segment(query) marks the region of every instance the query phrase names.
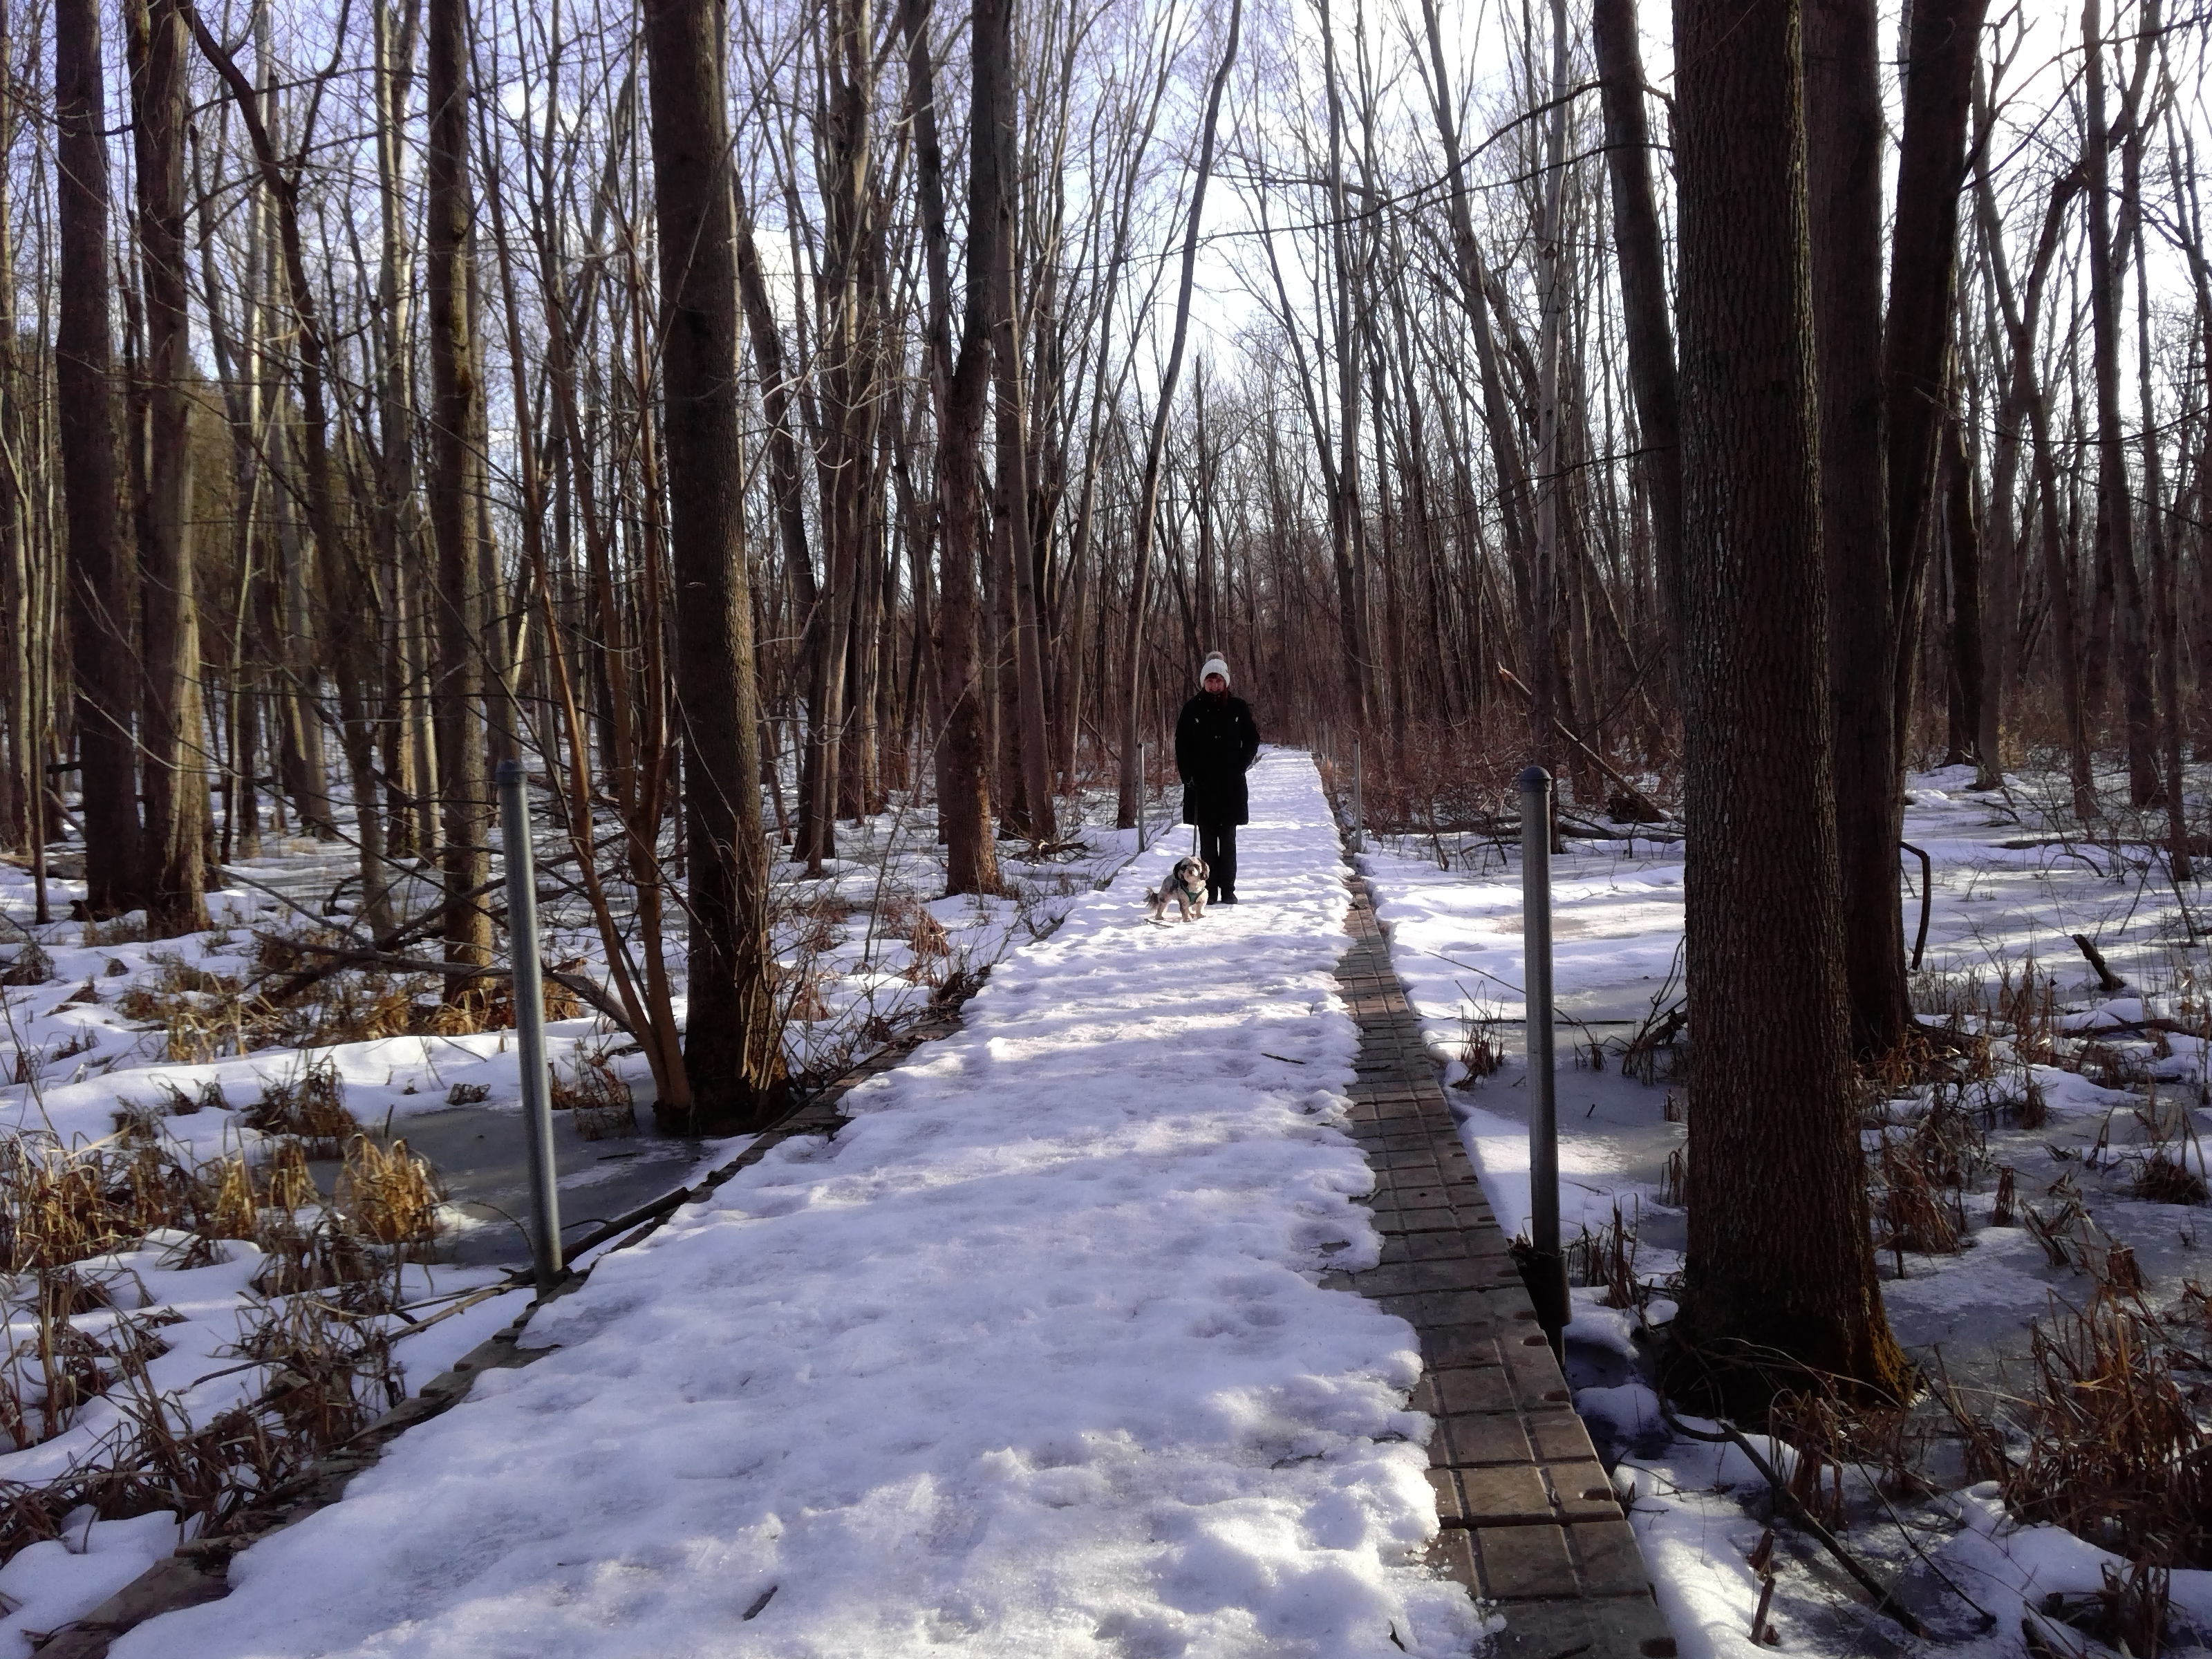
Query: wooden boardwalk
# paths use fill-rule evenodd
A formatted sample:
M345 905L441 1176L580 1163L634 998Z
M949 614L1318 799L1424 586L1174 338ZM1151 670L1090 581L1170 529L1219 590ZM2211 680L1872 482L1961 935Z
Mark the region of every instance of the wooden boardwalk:
M1443 1528L1431 1556L1506 1621L1488 1651L1502 1659L1656 1659L1676 1653L1633 1535L1589 1438L1456 1131L1414 1012L1392 964L1365 882L1352 876L1351 945L1337 975L1361 1032L1350 1126L1376 1177L1370 1205L1384 1243L1380 1267L1325 1281L1363 1292L1416 1327L1425 1370L1412 1405L1437 1419L1430 1473Z

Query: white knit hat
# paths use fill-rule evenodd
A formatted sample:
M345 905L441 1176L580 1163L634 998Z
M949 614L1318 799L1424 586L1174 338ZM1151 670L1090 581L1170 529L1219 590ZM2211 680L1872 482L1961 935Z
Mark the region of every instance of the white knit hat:
M1218 674L1226 684L1233 684L1225 659L1217 651L1208 656L1202 665L1200 677L1201 684L1209 675Z

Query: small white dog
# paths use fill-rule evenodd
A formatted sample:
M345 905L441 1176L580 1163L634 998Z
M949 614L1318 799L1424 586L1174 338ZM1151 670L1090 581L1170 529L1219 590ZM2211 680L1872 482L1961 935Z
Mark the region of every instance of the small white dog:
M1149 895L1151 920L1162 921L1170 903L1177 905L1182 920L1190 921L1203 916L1207 896L1208 866L1194 854L1177 860L1168 878L1156 894Z

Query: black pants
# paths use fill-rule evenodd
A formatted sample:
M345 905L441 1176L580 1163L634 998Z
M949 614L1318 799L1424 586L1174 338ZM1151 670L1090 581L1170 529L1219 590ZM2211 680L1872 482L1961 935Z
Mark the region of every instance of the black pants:
M1199 855L1208 867L1208 901L1234 896L1237 864L1236 839L1237 825L1231 823L1197 825Z

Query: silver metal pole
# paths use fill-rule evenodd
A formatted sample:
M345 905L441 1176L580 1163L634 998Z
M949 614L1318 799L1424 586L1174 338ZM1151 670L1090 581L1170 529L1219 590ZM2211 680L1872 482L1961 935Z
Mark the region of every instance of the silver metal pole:
M1530 765L1518 777L1523 881L1527 1053L1530 1091L1531 1256L1523 1271L1540 1323L1555 1352L1562 1351L1562 1331L1572 1315L1561 1250L1556 1110L1550 860L1552 779L1542 767Z
M550 1293L563 1275L544 1029L542 972L524 768L518 760L501 761L496 771L501 811L514 996L535 1234L532 1242L533 1271L540 1296Z

